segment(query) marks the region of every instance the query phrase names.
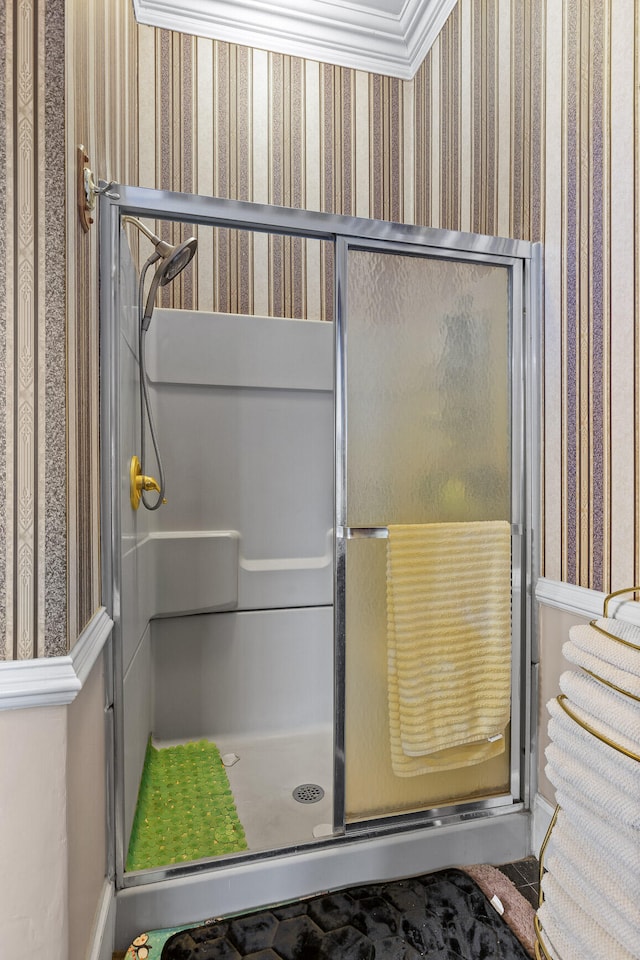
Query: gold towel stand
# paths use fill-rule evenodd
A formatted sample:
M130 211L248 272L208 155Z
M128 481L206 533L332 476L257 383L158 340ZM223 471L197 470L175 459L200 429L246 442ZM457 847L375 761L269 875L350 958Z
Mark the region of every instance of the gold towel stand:
M560 694L556 699L556 701L566 714L583 729L590 734L603 743L609 746L630 759L640 762L640 755L628 750L598 731L581 719L568 707L566 695Z
M598 625L596 620L591 620L590 625L598 632L617 642L636 650L640 650L640 646L629 641L623 639L611 633ZM640 585L628 588L620 589L609 594L605 597L603 609L603 617L608 619L608 606L611 599L626 593L633 593L640 592Z
M567 706L567 696L561 693L555 700L568 716L583 729L597 739L630 759L640 762L640 755L628 750L597 731L591 726L582 720ZM542 888L542 881L544 873L544 856L561 808L557 804L540 850L539 861L539 884L538 907L542 905L544 898ZM535 948L535 960L554 960L547 950L542 940L542 927L537 912L534 918L534 928L536 937Z
M542 888L542 881L544 873L544 860L545 852L560 811L560 807L557 803L550 823L541 846L539 858L539 883L538 906L539 908L544 900ZM534 915L534 927L536 938L535 947L535 960L555 960L548 952L542 940L542 927L537 914Z
M634 587L620 589L610 593L605 597L603 609L603 615L606 619L608 615L608 606L610 601L614 598L623 594L640 592L640 586L632 586Z
M580 668L590 676L606 686L627 697L640 703L640 697L616 685L610 681L606 680L597 674L583 667Z
M566 714L584 730L602 742L611 747L630 759L640 762L640 755L628 750L597 731L578 717L568 706L566 695L562 694L557 697L556 701ZM544 856L561 808L557 803L550 823L541 846L539 858L539 884L538 907L542 905L544 898L542 888L542 881L544 873ZM535 960L554 960L547 950L542 940L542 927L537 912L534 918L534 928L536 937L535 948ZM639 646L616 636L598 626L596 621L592 620L590 624L594 629L608 637L633 649L640 650ZM604 600L603 615L607 619L609 601L613 598L622 594L640 592L640 586L622 589L609 594ZM592 676L621 693L635 700L640 700L640 698L633 695L598 677L586 670Z

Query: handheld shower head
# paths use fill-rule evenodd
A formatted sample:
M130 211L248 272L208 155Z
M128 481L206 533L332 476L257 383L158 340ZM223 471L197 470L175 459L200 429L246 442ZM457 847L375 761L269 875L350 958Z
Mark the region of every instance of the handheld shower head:
M150 323L158 287L172 282L192 260L197 250L197 242L194 236L174 246L156 236L139 219L129 216L123 216L122 222L131 223L149 239L155 248L142 267L138 280L138 346L141 434L141 470L146 466L146 422L151 438L158 468L159 483L156 487L158 495L154 503L147 502L145 488L141 492L141 500L147 510L157 510L164 501L165 485L165 476L158 445L149 394L145 355L146 332ZM158 263L152 280L144 309L143 304L146 274L150 266Z
M197 241L194 237L190 237L185 241L173 247L171 251L166 257L163 264L159 265L158 272L162 275L158 285L163 286L172 281L178 274L182 272L195 255L197 251Z
M171 282L181 273L194 257L197 250L197 238L191 237L177 245L172 245L153 234L140 220L131 216L123 216L122 222L132 223L154 244L155 250L145 266L160 259L164 260L157 268L152 280L141 321L142 330L147 330L149 326L153 312L158 286L164 286Z
M142 330L148 329L154 309L157 291L159 286L164 286L171 282L181 273L194 257L197 249L197 240L193 237L171 248L167 255L161 254L165 259L157 268L150 286L142 319Z

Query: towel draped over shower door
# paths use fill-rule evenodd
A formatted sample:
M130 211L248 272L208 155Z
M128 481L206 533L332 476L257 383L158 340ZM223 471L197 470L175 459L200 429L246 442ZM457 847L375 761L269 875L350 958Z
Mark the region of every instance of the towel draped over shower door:
M394 774L405 777L477 764L505 750L505 733L510 714L511 664L511 525L503 521L478 522L390 525L387 553L388 686L391 757Z

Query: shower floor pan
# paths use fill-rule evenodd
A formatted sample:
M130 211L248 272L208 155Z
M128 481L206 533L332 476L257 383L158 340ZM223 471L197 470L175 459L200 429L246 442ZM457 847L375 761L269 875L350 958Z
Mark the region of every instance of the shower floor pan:
M265 736L225 734L212 738L222 755L235 754L240 759L226 768L238 815L244 829L249 851L256 852L293 846L314 840L331 832L333 809L332 781L333 777L333 733L331 725L319 728ZM317 796L324 792L317 802L299 802L292 796L297 787L311 784L320 787L320 791L306 790L302 796ZM154 740L154 745L159 748L189 742L182 740Z

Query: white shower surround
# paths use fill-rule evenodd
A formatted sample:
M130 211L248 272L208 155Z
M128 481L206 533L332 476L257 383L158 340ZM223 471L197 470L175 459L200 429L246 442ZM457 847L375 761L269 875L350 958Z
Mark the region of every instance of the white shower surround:
M127 839L133 822L139 781L149 734L161 740L215 738L220 734L256 735L324 726L331 733L333 716L333 325L318 322L157 309L146 340L151 397L167 483L167 504L156 512L130 510L126 488L121 490L123 520L122 631L125 725L124 832ZM121 361L122 407L121 458L126 463L139 448L135 386L135 340L126 329L130 314L124 309Z

